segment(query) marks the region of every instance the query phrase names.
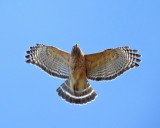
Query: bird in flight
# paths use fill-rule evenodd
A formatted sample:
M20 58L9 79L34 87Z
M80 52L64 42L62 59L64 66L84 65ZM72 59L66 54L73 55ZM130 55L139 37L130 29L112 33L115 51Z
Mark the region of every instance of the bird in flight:
M90 54L83 54L83 53L77 43L72 47L71 53L66 52L55 47L43 45L44 44L37 44L37 46L32 47L31 46L29 51L26 51L27 55L24 57L28 59L25 63L30 63L35 65L37 66L52 76L65 79L67 80L56 90L59 96L63 99L70 103L74 104L78 104L81 105L90 102L95 99L97 95L89 83L87 79L98 81L108 80L112 80L124 73L126 71L132 68L137 67L140 65L135 62L141 62L141 60L137 58L142 56L138 54L135 53L139 51L130 49L129 48L128 46L109 49L105 50L101 52Z

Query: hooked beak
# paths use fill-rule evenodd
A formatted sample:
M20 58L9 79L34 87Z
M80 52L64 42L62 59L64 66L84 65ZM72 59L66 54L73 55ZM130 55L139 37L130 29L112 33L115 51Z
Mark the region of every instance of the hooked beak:
M78 44L75 44L76 49L78 46Z

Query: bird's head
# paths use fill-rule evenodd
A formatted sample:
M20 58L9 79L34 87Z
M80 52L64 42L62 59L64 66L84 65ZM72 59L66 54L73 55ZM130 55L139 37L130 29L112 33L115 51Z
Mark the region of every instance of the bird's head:
M78 44L75 44L72 49L71 54L71 56L81 56L83 54Z

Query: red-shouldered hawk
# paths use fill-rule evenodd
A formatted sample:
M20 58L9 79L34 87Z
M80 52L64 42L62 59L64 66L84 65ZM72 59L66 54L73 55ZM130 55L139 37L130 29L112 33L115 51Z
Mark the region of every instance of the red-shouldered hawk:
M79 44L74 45L72 49L71 54L67 52L61 50L55 47L43 45L41 44L36 44L38 45L34 47L30 47L30 51L26 51L26 53L30 55L25 56L28 60L25 62L30 63L31 63L39 67L51 75L57 77L67 79L61 86L57 89L58 95L68 102L76 104L85 104L94 100L97 95L89 83L87 79L99 81L104 80L111 80L122 74L126 71L134 67L138 67L139 66L136 62L141 62L141 60L136 58L136 57L140 57L142 56L138 54L134 54L139 51L138 50L134 50L128 49L130 47L120 47L113 49L108 49L98 53L88 54L83 54L83 53L78 45Z

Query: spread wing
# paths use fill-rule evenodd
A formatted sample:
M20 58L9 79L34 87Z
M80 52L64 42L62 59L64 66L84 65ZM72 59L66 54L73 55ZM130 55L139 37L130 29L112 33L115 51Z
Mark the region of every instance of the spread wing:
M142 56L138 54L134 54L139 51L137 50L133 50L127 49L130 47L121 47L113 49L108 49L102 52L91 54L87 54L85 55L86 65L87 75L88 79L99 81L102 80L110 80L114 79L118 76L122 74L126 71L134 67L137 67L140 66L136 63L134 62L141 62L141 60L136 58L136 57L140 57Z
M26 51L27 55L28 54L30 55L24 56L29 59L25 62L30 63L31 63L39 67L46 72L53 76L61 78L68 78L69 76L69 66L70 54L57 48L51 46L47 46L40 44L36 44L38 45L34 47L30 47L30 51Z

